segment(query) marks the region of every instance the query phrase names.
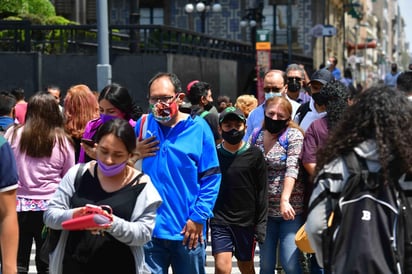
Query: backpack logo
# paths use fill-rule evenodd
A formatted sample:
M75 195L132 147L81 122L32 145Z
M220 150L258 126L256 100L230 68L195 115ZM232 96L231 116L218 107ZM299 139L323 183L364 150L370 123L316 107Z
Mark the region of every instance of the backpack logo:
M371 212L367 210L362 210L362 216L361 220L366 221L370 221L371 219Z

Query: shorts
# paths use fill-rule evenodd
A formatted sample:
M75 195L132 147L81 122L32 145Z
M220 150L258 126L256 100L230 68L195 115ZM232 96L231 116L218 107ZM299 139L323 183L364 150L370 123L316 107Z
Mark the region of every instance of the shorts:
M211 233L212 253L213 255L224 252L232 252L238 261L251 261L254 257L254 253L256 244L254 234L254 227L243 227L232 225L217 225L211 224Z

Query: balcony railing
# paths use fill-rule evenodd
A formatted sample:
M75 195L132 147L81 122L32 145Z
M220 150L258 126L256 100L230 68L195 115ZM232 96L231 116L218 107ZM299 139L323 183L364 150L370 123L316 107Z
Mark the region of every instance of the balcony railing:
M254 59L254 50L250 43L216 38L208 35L161 25L109 25L109 37L110 49L114 52L155 54L164 53L168 53L192 55L224 59ZM26 21L0 21L0 51L27 52L40 52L47 54L85 53L83 54L95 53L97 49L97 25L50 25L46 26L42 25L32 25Z

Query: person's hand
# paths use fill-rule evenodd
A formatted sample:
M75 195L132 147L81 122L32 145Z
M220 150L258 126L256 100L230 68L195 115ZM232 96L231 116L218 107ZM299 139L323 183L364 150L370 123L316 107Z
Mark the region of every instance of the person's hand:
M284 200L280 202L280 211L282 216L284 220L294 220L295 216L295 212L293 208L289 202L289 201Z
M196 248L197 245L199 241L203 244L203 225L195 222L189 219L184 227L180 233L184 235L183 244L184 245L188 245L188 249Z
M98 145L92 146L90 146L85 143L81 142L83 143L80 143L81 146L85 152L90 158L95 159L96 159L96 146Z
M141 141L136 140L136 148L134 152L133 151L133 155L129 160L129 162L133 165L137 160L145 158L151 156L155 156L157 151L159 150L159 142L154 135Z
M100 235L104 233L104 231L110 228L112 224L113 220L113 216L111 208L107 206L96 206L98 205L87 204L86 206L80 207L74 209L73 212L72 218L76 218L92 214L99 214L105 216L111 220L110 223L94 227L90 227L84 229L89 231L94 235Z

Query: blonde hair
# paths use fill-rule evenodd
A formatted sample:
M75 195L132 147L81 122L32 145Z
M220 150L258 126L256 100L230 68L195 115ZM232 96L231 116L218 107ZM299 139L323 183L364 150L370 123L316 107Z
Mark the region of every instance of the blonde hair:
M236 99L235 106L236 107L238 108L244 113L245 117L248 117L249 113L258 106L258 101L256 97L254 95L244 94L245 95L241 95Z

